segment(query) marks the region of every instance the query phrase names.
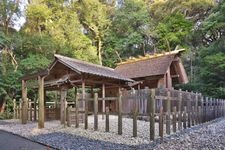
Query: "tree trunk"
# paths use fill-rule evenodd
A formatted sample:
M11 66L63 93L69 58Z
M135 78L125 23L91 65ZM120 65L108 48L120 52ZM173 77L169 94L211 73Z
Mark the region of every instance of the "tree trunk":
M102 43L101 38L98 38L98 45L97 50L98 48L98 52L99 62L101 66L102 64L102 55L101 57L102 53Z
M1 112L0 113L4 113L6 104L6 100L4 96L3 101L1 108Z

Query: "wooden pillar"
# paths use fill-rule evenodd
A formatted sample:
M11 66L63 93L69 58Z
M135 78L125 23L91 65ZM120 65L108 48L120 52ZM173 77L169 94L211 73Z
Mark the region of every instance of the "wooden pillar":
M38 128L44 128L44 113L45 115L44 110L45 112L44 107L44 77L38 76L38 82L39 86L38 93L39 104L38 115Z
M65 116L64 113L66 113L65 104L67 93L67 89L63 88L65 89L62 88L60 91L60 120L61 124L64 124L66 118L63 116Z
M102 87L102 118L104 121L105 109L105 85L103 82Z
M85 113L84 117L85 129L88 129L88 102L86 98L85 100L85 94L86 96L85 91L85 81L86 80L82 79L82 98L83 106Z
M22 118L21 116L22 120L22 124L26 124L27 123L28 115L27 117L28 113L28 107L27 96L27 92L26 81L24 80L22 80Z
M98 93L95 93L94 96L94 130L97 131L98 129Z

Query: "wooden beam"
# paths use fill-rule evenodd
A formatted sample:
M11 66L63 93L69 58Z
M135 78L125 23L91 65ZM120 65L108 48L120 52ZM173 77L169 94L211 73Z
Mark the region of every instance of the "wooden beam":
M45 112L44 107L44 77L38 76L39 89L38 92L39 105L38 114L38 128L44 128L44 119L45 121L44 116L44 110Z
M102 87L102 114L103 112L102 117L103 121L104 119L104 117L105 113L104 115L105 111L105 85L103 82Z
M22 117L21 118L22 124L26 124L27 123L28 115L28 109L27 111L28 107L27 96L27 92L26 81L24 80L22 80Z

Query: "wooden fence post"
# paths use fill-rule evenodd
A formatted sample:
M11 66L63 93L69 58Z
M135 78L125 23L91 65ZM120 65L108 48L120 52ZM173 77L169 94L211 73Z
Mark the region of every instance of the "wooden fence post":
M75 127L78 128L79 126L79 106L78 95L76 95L75 100Z
M150 140L154 140L155 138L155 89L151 89L150 92L149 101L148 105L149 103L149 108L150 122Z
M208 120L208 111L210 110L206 111L208 108L208 97L205 97L204 102L205 103L204 108L204 122L207 122Z
M170 117L171 113L171 95L170 91L167 91L167 95L166 106L166 132L169 136L170 134L171 120L171 115Z
M34 99L34 121L38 120L37 119L37 110L36 99Z
M30 99L29 103L29 107L30 115L29 113L30 119L31 122L33 118L32 113L33 115L32 110L32 104Z
M133 137L137 137L137 118L138 114L137 110L137 106L136 104L136 108L134 108L132 112L133 114Z
M197 93L195 93L195 125L199 124L199 121L198 108L199 94Z
M214 106L214 119L219 117L220 110L219 107L220 107L219 100L218 99L214 99L213 105L214 103L213 108Z
M191 126L191 97L190 93L188 93L187 106L187 113L188 117L187 115L188 121L188 125L187 125L189 129Z
M183 119L183 128L186 129L187 127L186 121L187 119L187 108L188 107L184 106Z
M97 131L98 129L98 93L94 93L94 130Z
M222 115L222 101L223 100L219 99L220 103L220 118Z
M20 108L17 104L16 109L16 119L19 119L21 117L19 116L20 114L19 115L20 109Z
M120 89L119 90L118 105L118 134L121 135L122 135L122 93Z
M160 107L159 121L159 135L161 138L161 142L163 142L163 138L164 128L163 113L163 107Z
M68 118L67 117L67 112L66 114L67 108L67 101L65 99L64 105L64 109L63 113L64 117L63 122L65 128L66 126L66 122Z
M198 120L199 122L197 123L201 124L202 122L202 107L200 106L198 106Z
M194 126L196 122L195 121L195 106L192 106L191 109L191 114L192 112L191 119L191 125Z
M210 122L213 118L213 114L212 116L213 112L212 103L213 99L211 97L209 103L210 107L209 105L210 109L210 118L209 116L210 120Z
M109 132L109 107L106 107L106 118L105 127L106 125L105 131L108 132Z
M178 95L179 93L178 98L178 130L181 130L182 128L182 92L180 88L179 90L179 91Z
M201 107L200 112L201 110L200 117L200 123L203 123L204 121L204 98L200 92L200 105Z
M72 106L68 106L70 107L67 107L67 126L70 127L71 127L71 112Z
M16 115L17 117L16 112L16 99L13 99L13 119L16 119Z
M224 114L222 114L224 118L225 112L225 104L224 99L222 99L223 103L222 110L223 108L222 113Z
M19 117L21 120L22 116L22 99L20 99L19 108Z
M175 133L176 132L176 128L177 116L176 106L174 106L173 109L173 132Z

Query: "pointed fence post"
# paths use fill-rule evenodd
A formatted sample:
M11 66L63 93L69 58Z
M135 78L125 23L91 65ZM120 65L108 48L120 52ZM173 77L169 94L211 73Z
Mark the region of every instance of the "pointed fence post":
M150 122L150 140L154 140L155 138L155 89L152 89L150 90L149 103L148 102L149 106L148 109L149 107Z

